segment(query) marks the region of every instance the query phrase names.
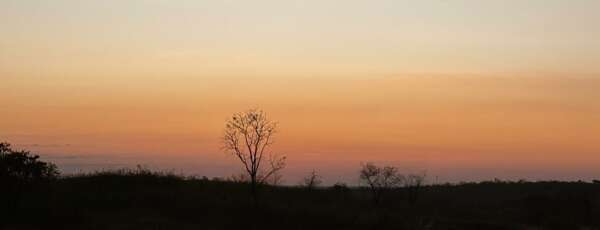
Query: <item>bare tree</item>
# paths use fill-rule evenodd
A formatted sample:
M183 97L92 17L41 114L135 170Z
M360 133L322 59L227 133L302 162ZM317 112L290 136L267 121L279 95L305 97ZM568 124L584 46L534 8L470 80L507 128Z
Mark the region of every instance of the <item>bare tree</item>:
M404 179L404 177L398 172L397 168L391 166L379 167L372 163L367 163L362 165L360 172L360 181L365 184L366 184L371 194L374 204L376 205L379 203L384 192L399 187Z
M301 183L301 185L308 189L308 190L312 190L321 184L322 184L322 181L321 176L318 175L315 170L313 170L305 177Z
M237 157L243 165L244 170L248 175L251 186L251 193L255 202L257 202L257 186L264 183L285 167L285 156L279 156L268 151L268 149L273 143L273 135L276 133L277 123L269 120L264 112L260 110L252 109L247 111L235 114L227 121L223 137L223 149L229 153Z

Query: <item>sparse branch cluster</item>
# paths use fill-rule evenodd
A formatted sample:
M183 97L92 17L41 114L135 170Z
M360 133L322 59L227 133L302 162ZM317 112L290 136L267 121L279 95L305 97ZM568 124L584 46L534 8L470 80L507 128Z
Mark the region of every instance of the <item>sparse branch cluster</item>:
M391 190L401 187L407 188L408 193L408 199L411 204L416 201L419 190L424 183L425 175L410 174L406 176L401 174L396 167L390 166L379 167L372 163L367 163L362 165L362 167L359 173L359 179L369 190L374 203L377 204L381 201L383 194Z
M309 190L312 190L322 184L323 181L322 180L321 176L317 174L318 173L314 170L313 170L302 180L301 185Z

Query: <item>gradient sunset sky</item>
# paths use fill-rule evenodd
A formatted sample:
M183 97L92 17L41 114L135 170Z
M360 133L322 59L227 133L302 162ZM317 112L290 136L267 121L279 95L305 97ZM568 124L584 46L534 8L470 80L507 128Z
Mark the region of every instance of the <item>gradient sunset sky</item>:
M56 163L67 173L142 164L152 167L208 176L228 176L240 171L238 162L220 150L220 141L225 121L231 114L251 108L260 108L281 125L274 149L288 156L288 167L284 173L286 183L295 184L303 174L316 169L329 184L338 181L355 183L361 161L399 166L402 172L427 172L432 182L492 179L549 179L570 180L600 178L600 0L564 0L341 1L194 1L138 0L66 1L1 0L0 7L0 141L9 141L18 148L29 149Z

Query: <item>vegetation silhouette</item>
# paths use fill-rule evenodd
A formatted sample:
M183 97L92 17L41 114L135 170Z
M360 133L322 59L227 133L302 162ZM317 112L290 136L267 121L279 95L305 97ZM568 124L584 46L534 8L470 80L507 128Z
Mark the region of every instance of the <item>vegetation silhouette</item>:
M123 169L61 176L53 163L40 161L39 157L27 151L14 151L8 143L0 143L0 229L258 229L395 229L418 230L481 230L546 229L551 230L574 229L600 229L600 182L595 179L592 183L580 181L573 182L545 181L540 182L492 180L477 183L441 184L425 184L425 174L401 174L398 168L391 166L378 166L373 163L362 164L358 172L358 187L339 182L331 186L322 186L323 179L314 169L296 186L279 186L286 158L269 151L277 125L261 110L249 110L235 115L227 121L223 138L224 150L237 158L241 163L244 171L227 179L183 176L169 172L153 171L139 165L134 169ZM261 197L259 206L259 187Z
M410 174L406 176L403 177L404 186L407 192L407 196L409 204L411 205L415 205L419 197L421 190L421 189L425 182L426 175L427 174L424 173L420 174Z
M586 182L523 182L491 181L476 183L422 185L419 203L409 205L406 188L402 186L388 192L377 209L373 209L371 193L366 188L338 185L307 190L304 186L278 186L264 185L261 194L265 197L258 208L248 196L247 183L238 183L220 179L211 180L207 178L187 177L167 172L158 172L139 167L135 169L126 169L65 176L52 181L49 189L42 191L34 190L28 195L38 201L22 200L16 208L22 210L10 218L2 219L3 225L0 229L241 229L466 229L598 229L600 225L597 217L600 213L598 209L600 185Z
M302 186L306 188L308 190L312 190L316 188L321 185L323 181L322 180L321 176L317 174L318 173L314 170L313 170L305 177L304 177L300 184L300 186Z
M280 179L278 172L284 168L286 157L277 155L270 152L269 148L273 143L273 137L276 132L277 123L269 120L265 112L261 110L251 109L244 112L234 114L227 122L222 140L223 142L223 149L229 153L237 157L242 164L249 181L251 194L256 205L258 205L258 186L265 183L271 178L275 185ZM238 178L244 181L245 174Z
M374 205L378 205L383 195L390 190L394 189L401 185L404 180L404 176L399 173L397 168L391 166L379 167L372 163L363 164L359 174L360 181L366 185L371 194Z
M4 181L13 181L22 183L35 182L56 178L59 174L56 165L46 162L40 161L38 155L34 155L27 151L23 150L18 151L12 149L10 144L3 141L0 145L0 178Z
M38 155L34 155L27 151L21 150L14 150L9 143L2 142L0 145L0 215L2 218L11 219L22 217L23 210L19 208L19 204L25 203L40 204L37 202L43 202L47 201L46 196L43 192L47 191L51 181L56 179L59 174L56 166L51 163L40 161ZM2 226L2 222L0 222L0 227ZM34 193L38 195L33 196Z

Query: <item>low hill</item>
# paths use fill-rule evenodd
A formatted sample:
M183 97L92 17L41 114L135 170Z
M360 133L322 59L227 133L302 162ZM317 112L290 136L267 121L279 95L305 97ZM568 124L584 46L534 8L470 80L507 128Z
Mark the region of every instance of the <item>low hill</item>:
M511 182L497 181L423 186L414 205L407 201L407 192L403 188L387 191L378 205L371 202L368 191L362 188L341 186L325 187L310 190L302 187L262 186L257 206L252 201L247 184L197 178L190 178L164 173L150 172L146 170L121 170L64 177L46 183L29 186L17 194L2 191L3 213L0 228L7 229L464 229L600 229L600 184L581 182Z

